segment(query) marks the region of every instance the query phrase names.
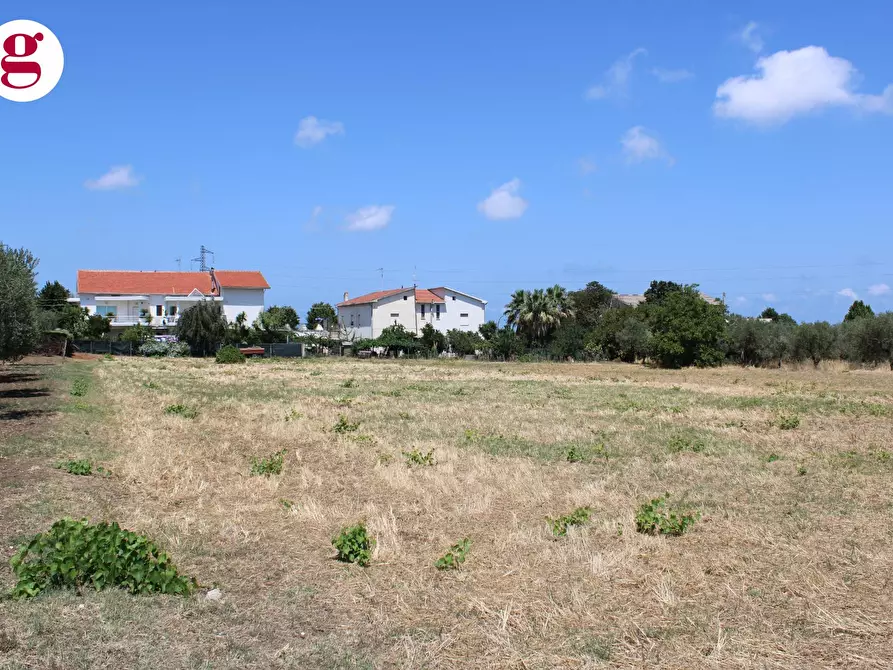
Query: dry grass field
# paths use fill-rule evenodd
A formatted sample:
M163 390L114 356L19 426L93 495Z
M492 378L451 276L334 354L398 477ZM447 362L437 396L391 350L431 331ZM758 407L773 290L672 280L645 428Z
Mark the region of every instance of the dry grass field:
M13 429L19 415L0 423L0 540L4 554L0 588L15 583L6 561L12 546L64 516L113 519L156 540L204 587L190 598L129 596L121 592L49 592L29 601L0 601L0 668L653 668L893 668L893 374L888 371L724 369L665 371L620 364L509 364L456 362L323 360L255 362L226 366L207 361L120 359L69 363L35 373L53 393L53 410L23 431ZM682 536L652 536L635 532L638 505L665 492L682 508L700 513L699 521ZM337 562L331 540L341 527L364 519L378 542L369 568ZM113 471L110 477L76 477L52 467L62 457L89 458ZM591 506L591 521L555 538L545 518ZM465 536L473 543L461 570L438 571L432 563ZM250 476L251 459L286 450L282 475ZM409 465L404 453L433 450L434 465ZM75 376L90 380L85 397L67 395ZM163 412L171 403L197 410L194 419ZM223 591L219 602L203 598L212 586ZM357 430L333 431L341 416ZM20 397L16 402L51 402L45 398Z

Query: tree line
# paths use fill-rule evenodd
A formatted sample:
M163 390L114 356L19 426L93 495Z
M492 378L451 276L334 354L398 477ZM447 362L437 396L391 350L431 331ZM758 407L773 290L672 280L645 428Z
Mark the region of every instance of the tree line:
M875 315L870 306L858 300L853 303L841 323L798 323L790 316L768 307L757 319L729 313L726 305L705 300L697 286L662 280L651 282L640 305L624 305L613 291L595 280L576 292L560 286L515 291L499 320L485 322L477 332L453 330L441 333L427 323L418 336L398 325L385 328L376 339L351 342L353 351L370 349L392 355L437 356L447 351L459 355L476 354L498 360L562 360L646 362L663 367L715 366L727 363L776 367L786 362L810 361L817 367L823 360L840 359L859 364L888 364L893 371L893 311ZM34 350L45 331L64 331L73 339L99 339L109 336L111 320L68 301L72 294L58 281L48 282L38 291L35 277L38 260L27 249L13 249L0 243L0 360L14 360ZM346 339L339 330L335 309L325 301L313 304L306 314L306 324L313 329L318 323L326 333L310 334L297 330L301 318L292 306L271 306L249 324L244 313L228 324L219 302L200 302L181 313L175 331L195 355L212 355L220 346L300 341L317 348L339 348ZM120 338L140 345L153 340L152 316L145 310L145 322L123 330Z

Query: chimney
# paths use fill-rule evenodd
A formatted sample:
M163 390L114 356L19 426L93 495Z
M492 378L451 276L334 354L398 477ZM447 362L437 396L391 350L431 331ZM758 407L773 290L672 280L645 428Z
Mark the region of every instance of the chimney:
M343 295L343 301L347 302L349 298L349 294L346 290Z

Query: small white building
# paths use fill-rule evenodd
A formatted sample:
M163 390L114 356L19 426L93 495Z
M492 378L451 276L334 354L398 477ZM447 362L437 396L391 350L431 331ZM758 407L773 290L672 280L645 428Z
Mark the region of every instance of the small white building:
M264 309L264 291L271 287L259 271L212 270L204 272L79 270L77 276L77 297L70 300L86 308L91 313L111 317L112 333L137 324L149 325L160 331L175 326L181 313L199 301L210 300L220 302L228 322L233 322L241 311L246 314L248 324L252 323Z
M346 292L342 302L337 304L339 324L344 332L355 338L375 338L387 327L399 324L411 333L420 334L425 325L429 323L442 333L452 329L476 332L485 321L486 300L446 287L423 289L411 287L374 292L351 299Z

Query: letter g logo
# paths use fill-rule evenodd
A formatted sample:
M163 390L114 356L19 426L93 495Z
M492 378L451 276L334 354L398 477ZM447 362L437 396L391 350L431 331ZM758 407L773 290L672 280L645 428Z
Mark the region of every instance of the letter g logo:
M64 57L60 42L50 30L37 22L26 20L15 20L0 26L0 46L2 50L0 61L0 96L16 102L30 102L45 96L55 87L61 76L64 65Z

